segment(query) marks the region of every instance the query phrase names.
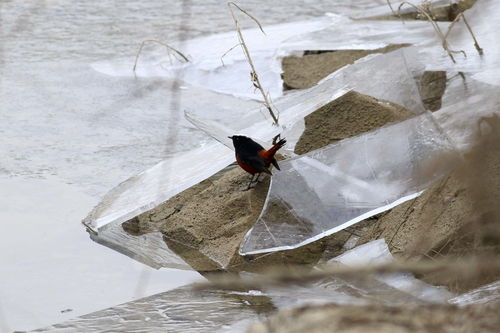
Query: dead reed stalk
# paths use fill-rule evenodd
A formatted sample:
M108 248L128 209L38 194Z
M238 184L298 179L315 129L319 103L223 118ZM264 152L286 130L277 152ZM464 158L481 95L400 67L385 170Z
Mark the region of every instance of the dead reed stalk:
M450 49L447 38L451 30L456 23L462 18L466 26L474 41L474 45L479 54L482 55L483 54L483 50L479 45L477 40L474 34L463 13L458 14L453 21L448 27L447 31L444 35L443 33L433 17L430 14L430 9L431 3L427 2L423 2L422 5L416 5L412 3L407 1L403 1L399 6L397 12L395 12L391 4L390 0L387 0L387 3L392 12L403 20L403 18L400 13L402 6L407 5L413 7L419 14L426 18L431 24L436 34L441 41L443 49L446 51L453 62L456 63L453 54L458 53L462 53L466 57L465 51L461 50L458 51Z
M453 56L454 53L463 53L465 57L467 55L463 50L457 51L450 49L449 45L444 35L439 26L436 22L427 11L421 6L419 6L407 1L403 1L399 6L397 11L397 15L403 20L403 19L400 13L402 6L407 5L413 7L417 12L427 18L427 19L431 24L436 34L441 41L443 49L448 53L448 55L453 62L453 63L457 63L456 62ZM391 9L392 11L392 6Z
M394 14L392 15L397 15L397 14L394 10L390 1L391 0L386 0L386 1L388 5L391 10L391 12Z
M448 27L447 31L444 36L444 39L446 39L451 31L452 27L462 18L470 34L474 41L474 45L476 49L480 55L483 55L483 50L479 45L474 33L473 32L470 26L467 21L465 16L463 13L459 13L453 21Z
M239 42L240 43L236 44L241 46L246 59L250 66L251 70L250 75L250 79L255 88L259 90L264 100L263 104L266 108L271 116L275 125L279 125L278 118L278 113L273 110L272 106L272 102L269 94L265 92L260 81L256 70L249 51L244 39L241 31L239 22L234 12L232 7L234 7L252 19L258 26L261 31L265 34L265 33L259 21L253 16L245 10L233 2L227 2L227 4L234 22L236 29L238 37ZM225 55L235 47L233 47L224 54Z

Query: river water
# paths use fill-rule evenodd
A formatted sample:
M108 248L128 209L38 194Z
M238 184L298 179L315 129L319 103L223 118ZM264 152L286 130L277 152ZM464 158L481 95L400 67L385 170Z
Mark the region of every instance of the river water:
M231 30L233 26L225 1L215 0L194 1L154 0L126 1L108 0L92 1L48 0L0 0L0 223L3 229L0 235L0 332L32 329L187 284L201 277L195 272L167 269L153 270L109 249L92 242L79 222L99 201L106 192L121 182L172 154L205 144L209 139L186 122L181 115L184 107L204 107L209 114L229 112L229 106L236 105L243 110L255 107L256 102L211 92L201 88L188 86L187 91L173 93L171 89L176 80L161 78L123 78L107 76L92 69L92 63L120 58L134 58L140 42L145 39L157 39L181 45L183 40ZM338 2L289 0L270 3L263 1L245 1L240 4L259 19L263 25L312 19L334 10ZM250 20L242 20L242 27L254 26Z

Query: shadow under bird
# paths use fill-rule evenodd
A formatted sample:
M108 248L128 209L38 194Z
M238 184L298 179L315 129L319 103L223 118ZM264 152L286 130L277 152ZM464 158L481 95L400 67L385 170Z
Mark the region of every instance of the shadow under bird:
M235 149L236 161L241 168L252 175L250 182L246 190L250 189L251 186L254 181L255 174L257 174L256 182L258 182L261 173L265 173L272 175L270 168L271 164L279 170L280 170L279 166L275 157L276 152L286 143L286 139L282 139L274 145L268 150L264 149L260 144L245 136L239 135L235 135L229 137L233 142Z

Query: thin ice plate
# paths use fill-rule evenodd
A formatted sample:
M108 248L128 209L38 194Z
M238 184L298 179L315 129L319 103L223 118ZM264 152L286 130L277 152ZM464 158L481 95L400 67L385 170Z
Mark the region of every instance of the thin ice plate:
M252 229L247 233L240 249L241 255L246 255L293 249L327 236L417 196L432 182L450 171L457 160L458 156L452 145L436 123L429 112L401 122L380 128L356 137L350 138L300 156L281 162L281 171L274 174L263 212Z

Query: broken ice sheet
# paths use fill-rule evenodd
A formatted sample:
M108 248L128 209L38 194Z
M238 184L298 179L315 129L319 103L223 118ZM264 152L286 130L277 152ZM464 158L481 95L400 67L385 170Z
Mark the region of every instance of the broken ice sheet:
M442 303L454 296L446 288L433 286L415 278L411 273L403 272L398 273L380 274L374 275L376 280L404 293L411 295L416 298L423 301L433 303ZM388 246L384 239L378 239L356 247L354 249L347 251L333 259L329 262L337 262L352 267L374 266L388 264L395 260L389 250Z
M500 280L491 283L480 287L457 296L453 298L448 301L449 303L454 304L461 306L465 306L473 304L488 304L500 302Z
M404 25L399 21L356 21L342 15L361 14L376 15L375 8L379 14L391 14L390 9L384 1L363 0L354 4L335 4L332 9L340 9L341 15L332 14L317 19L300 22L295 22L273 25L264 27L265 35L258 28L244 29L242 33L247 44L262 85L274 100L283 95L281 74L282 70L280 64L283 56L306 50L374 49L393 44L403 44L439 43L430 25L424 21L409 22ZM249 77L250 68L245 57L239 47L226 54L228 50L238 44L236 32L233 31L189 40L184 43L182 50L190 59L189 63L169 64L163 50L154 60L148 59L146 54L141 56L135 74L139 77L182 77L184 81L219 92L245 98L262 100L259 91L255 89ZM92 67L97 71L112 76L132 76L133 58L93 63ZM225 54L222 63L221 58Z
M359 136L353 137L297 157L281 162L281 172L276 172L271 181L271 187L262 213L256 223L247 233L240 249L242 255L256 254L296 248L334 233L419 195L427 185L450 171L459 158L453 146L435 122L431 113L424 113L401 122L386 126Z
M459 151L466 151L472 148L476 141L477 129L481 128L485 119L494 115L498 114L500 102L500 87L495 85L488 84L475 79L473 74L469 73L449 73L448 75L446 91L442 99L442 108L433 114L436 120L456 146Z
M163 267L190 268L180 258L169 249L158 232L134 236L129 234L122 229L122 223L156 206L182 191L211 176L232 162L234 157L230 150L216 143L212 143L165 160L144 172L125 181L107 193L101 203L92 210L82 223L87 226L93 240L155 268ZM208 158L213 160L209 166L204 161Z
M213 142L188 152L171 157L121 184L109 192L103 200L89 215L83 222L93 231L94 240L153 267L179 267L180 258L174 255L161 240L161 235L157 233L133 236L125 233L121 228L121 224L164 202L173 196L213 175L234 161L233 147L227 136L237 133L242 133L262 142L264 147L277 134L281 132L288 142L283 152L293 157L294 147L304 128L304 117L326 104L340 97L351 88L374 97L398 103L417 113L422 111L418 90L411 73L419 73L422 69L416 58L416 51L410 48L385 54L374 55L347 67L333 74L312 88L290 93L274 102L280 113L280 127L274 126L268 117L264 116L260 108L245 113L239 118L232 117L230 122L216 121L203 119L203 109L189 108L189 116L194 123L226 146ZM383 82L383 84L373 84L373 82Z
M445 303L454 295L445 288L433 286L417 279L411 273L392 273L388 274L382 274L342 277L332 276L313 283L297 286L272 287L266 288L264 294L272 298L274 304L279 308L288 308L294 306L301 306L322 303L333 303L343 305L347 304L364 305L370 304L401 305L414 305L434 303ZM377 266L392 263L394 259L384 239L379 239L356 247L330 260L329 264L339 264L351 267ZM290 291L293 287L293 297ZM315 268L321 270L322 266Z
M187 119L197 127L229 148L233 149L232 142L226 137L237 132L251 137L265 147L275 135L279 134L287 139L287 144L280 152L293 157L294 148L304 129L304 117L330 102L339 98L349 91L353 90L380 99L399 104L417 114L424 111L416 82L413 77L421 75L425 67L419 62L416 48L405 48L385 54L375 54L364 58L333 73L311 88L298 91L292 91L282 98L275 100L273 106L279 117L279 126L274 125L263 106L248 113L239 120L232 121L231 128L223 126L220 122L207 119L197 110L189 110L186 114Z
M236 131L223 125L219 122L213 120L200 118L197 115L186 112L185 117L194 125L199 129L203 131L210 136L230 149L234 151L234 146L230 137L237 133ZM266 148L270 148L270 145L267 143L259 140L254 137L254 140Z

